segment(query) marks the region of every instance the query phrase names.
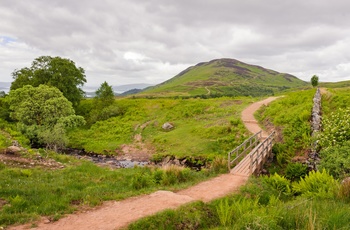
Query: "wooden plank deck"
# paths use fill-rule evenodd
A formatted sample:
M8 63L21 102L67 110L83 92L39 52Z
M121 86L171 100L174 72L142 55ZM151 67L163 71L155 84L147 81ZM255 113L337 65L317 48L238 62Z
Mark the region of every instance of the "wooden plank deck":
M261 143L251 150L249 154L248 154L231 170L230 171L231 174L242 176L249 176L252 174L256 173L256 172L266 161L269 156L272 149L273 136L274 134L275 133L271 133L270 135L262 140Z

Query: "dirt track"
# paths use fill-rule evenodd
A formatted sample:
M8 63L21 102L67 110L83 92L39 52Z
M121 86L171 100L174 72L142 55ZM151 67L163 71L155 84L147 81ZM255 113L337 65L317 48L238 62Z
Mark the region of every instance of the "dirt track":
M134 221L143 217L148 216L160 211L171 208L176 208L184 204L197 200L201 200L207 202L217 198L222 197L230 193L237 191L239 187L246 183L248 177L229 174L222 175L189 188L175 193L168 191L158 191L151 194L134 197L121 201L111 201L105 202L100 206L94 209L87 211L68 215L58 221L46 223L44 219L35 227L30 229L47 230L62 230L99 229L104 230L119 229ZM250 132L254 133L261 130L254 118L253 114L259 107L276 99L276 97L272 97L262 101L254 103L246 108L242 113L242 119L245 125ZM24 225L10 228L18 230L23 229L28 229L30 225Z

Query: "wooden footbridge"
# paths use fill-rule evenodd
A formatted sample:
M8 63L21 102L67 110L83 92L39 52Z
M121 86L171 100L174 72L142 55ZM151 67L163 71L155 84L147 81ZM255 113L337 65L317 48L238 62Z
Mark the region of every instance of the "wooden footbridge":
M259 131L247 139L240 145L230 152L228 154L228 169L230 173L243 176L248 176L259 173L263 166L263 165L271 155L275 132L272 133L266 137L262 136L262 131Z

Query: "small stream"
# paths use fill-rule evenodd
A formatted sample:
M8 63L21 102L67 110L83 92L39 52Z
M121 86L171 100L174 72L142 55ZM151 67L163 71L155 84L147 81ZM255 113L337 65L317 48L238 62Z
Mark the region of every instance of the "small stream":
M149 165L151 163L148 161L137 161L125 159L118 159L114 156L96 154L96 153L87 152L84 150L68 148L62 151L65 154L73 156L79 159L83 159L91 161L99 165L104 166L108 166L114 168L133 168L134 166L138 166L142 167L146 165Z

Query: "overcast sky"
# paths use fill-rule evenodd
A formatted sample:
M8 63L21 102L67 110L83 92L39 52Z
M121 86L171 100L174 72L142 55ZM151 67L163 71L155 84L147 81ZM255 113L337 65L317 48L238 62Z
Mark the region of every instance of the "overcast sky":
M0 82L12 81L11 74L14 70L30 66L34 59L43 55L58 56L71 59L80 67L85 68L88 86L100 85L104 80L113 85L120 85L136 83L148 83L155 84L165 81L190 66L217 58L233 58L251 64L258 65L281 72L290 73L308 82L313 74L317 74L321 81L333 81L350 80L350 1L344 0L180 0L81 0L77 1L69 0L0 0Z

